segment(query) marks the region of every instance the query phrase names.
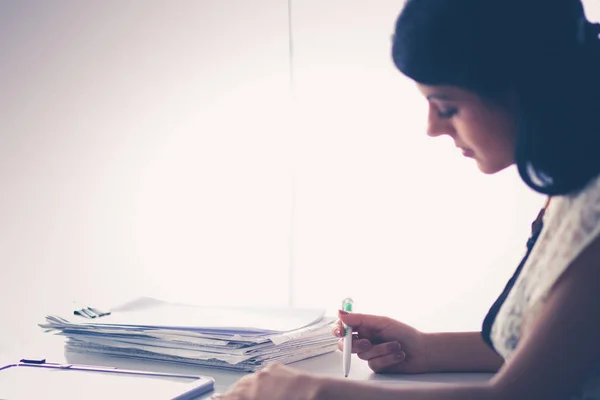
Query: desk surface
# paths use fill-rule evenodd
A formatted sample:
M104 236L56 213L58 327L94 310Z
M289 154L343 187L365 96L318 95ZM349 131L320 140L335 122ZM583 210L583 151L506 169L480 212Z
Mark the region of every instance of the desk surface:
M34 324L31 328L24 332L3 332L0 341L0 364L6 364L17 361L22 358L45 358L49 361L62 362L145 370L151 371L209 375L215 379L217 391L224 391L241 377L243 373L157 362L145 362L116 357L77 354L64 352L64 338L44 332ZM479 382L489 380L493 374L484 373L401 375L385 375L372 373L366 362L355 357L352 366L348 379L376 381L389 384L414 384L468 382ZM326 355L294 363L293 366L306 371L333 377L342 377L342 361L341 352L337 351ZM203 399L210 397L206 395Z

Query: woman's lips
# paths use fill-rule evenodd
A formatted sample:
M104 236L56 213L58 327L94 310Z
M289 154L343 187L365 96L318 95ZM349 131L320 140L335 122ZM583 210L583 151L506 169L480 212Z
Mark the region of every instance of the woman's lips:
M464 148L461 148L461 150L463 154L463 156L471 158L474 158L475 154L474 154L473 150Z

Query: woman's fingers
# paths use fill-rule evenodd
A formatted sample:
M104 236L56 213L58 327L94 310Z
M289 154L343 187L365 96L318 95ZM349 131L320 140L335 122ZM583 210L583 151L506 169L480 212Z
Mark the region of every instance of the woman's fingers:
M357 353L371 349L372 343L367 339L360 339L355 332L352 336L353 340L352 341L352 352ZM333 332L335 336L339 337L343 337L345 329L341 321L337 321L333 328ZM338 348L343 351L344 345L344 340L340 339L338 342Z
M338 320L334 325L332 330L334 335L335 336L339 337L343 337L345 329L344 328L342 322Z
M338 316L340 322L352 327L353 331L363 335L375 332L390 331L394 331L393 326L398 323L398 322L387 317L357 313L349 313L339 309Z
M352 347L352 353L358 353L362 351L365 351L370 349L372 345L370 341L367 339L361 339L355 334L353 334ZM338 342L338 348L343 351L344 345L344 341L345 340L341 339Z
M373 345L368 339L364 339L358 338L356 334L354 334L352 344L352 352L357 354L360 359L367 360L370 368L375 372L382 372L406 360L406 355L404 352L400 343L396 341ZM338 340L338 349L343 350L344 344L344 340Z
M400 352L386 355L381 357L373 358L368 361L369 367L375 372L383 372L405 361L406 359L406 354L401 351Z
M374 345L364 351L358 352L358 357L364 360L369 360L377 358L391 354L394 355L399 354L401 350L401 344L395 341L394 342L390 342L379 344Z
M381 372L387 370L393 366L405 361L406 355L402 350L402 345L398 342L394 341L371 346L371 348L363 352L358 352L358 357L364 360L367 360L370 368L375 372Z
M392 341L378 344L373 344L370 340L363 337L359 337L357 333L353 333L352 352L357 354L360 359L367 360L370 368L375 372L384 372L406 361L406 354L403 350L400 342L393 340ZM361 327L368 329L376 326L380 330L390 324L391 319L382 317L358 314L349 314L339 311L340 318L333 327L333 334L338 337L343 337L345 329L342 320L352 325L353 329L358 328L359 333ZM340 339L338 343L338 348L343 351L344 345L344 340Z

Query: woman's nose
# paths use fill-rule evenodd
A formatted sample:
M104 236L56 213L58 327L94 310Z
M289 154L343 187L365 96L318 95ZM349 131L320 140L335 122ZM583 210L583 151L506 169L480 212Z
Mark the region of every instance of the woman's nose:
M443 135L449 135L451 136L454 130L450 122L439 117L437 112L431 104L429 107L428 116L427 135L431 137L437 137Z
M431 137L437 137L445 134L446 132L440 129L436 126L430 123L429 124L427 130L427 135Z

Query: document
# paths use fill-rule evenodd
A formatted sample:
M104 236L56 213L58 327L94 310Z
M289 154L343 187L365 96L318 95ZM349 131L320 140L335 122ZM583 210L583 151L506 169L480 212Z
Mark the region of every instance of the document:
M66 349L73 352L94 353L225 368L230 369L253 371L261 368L269 362L274 361L289 363L335 351L337 347L337 338L330 333L336 318L324 316L324 310L285 308L236 308L205 307L171 303L149 298L140 298L110 310L110 314L94 318L77 315L63 316L50 314L40 327L67 337Z

